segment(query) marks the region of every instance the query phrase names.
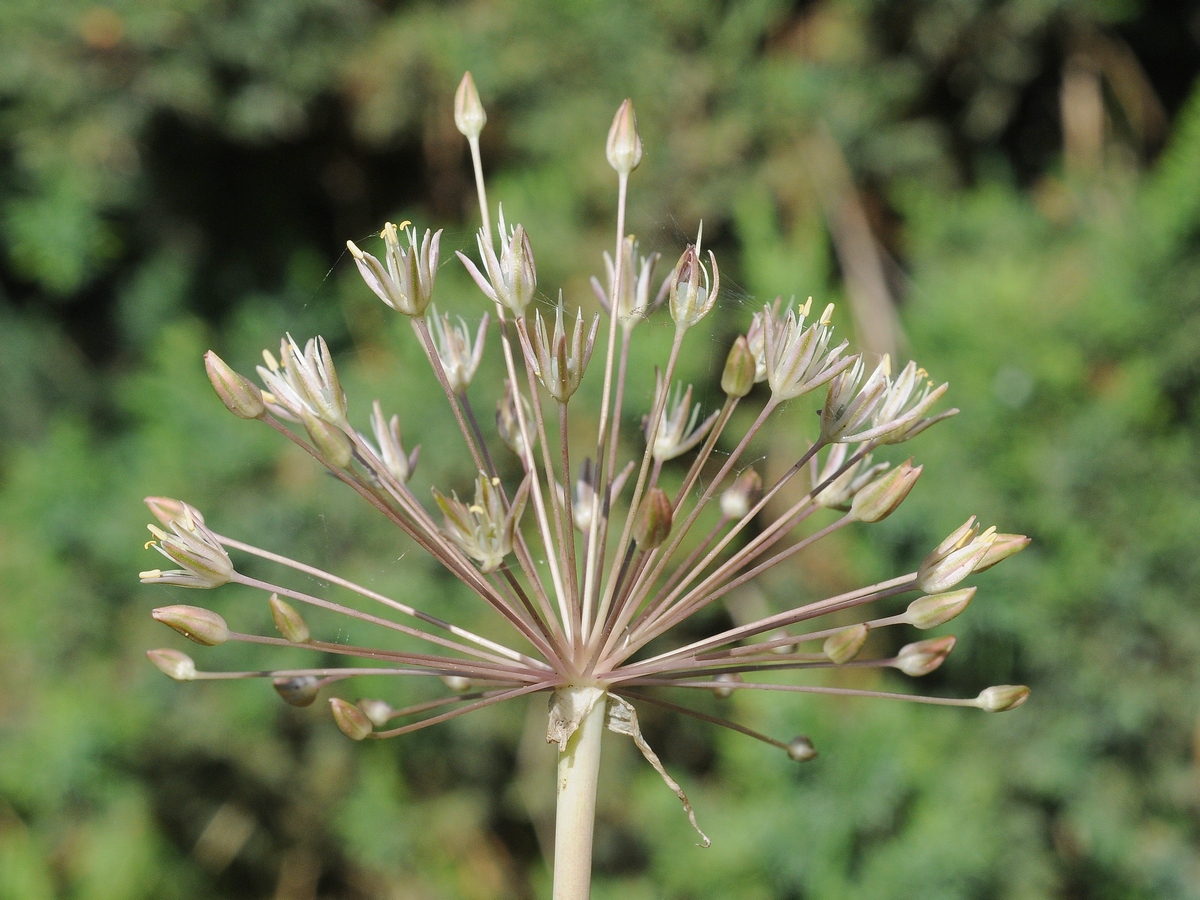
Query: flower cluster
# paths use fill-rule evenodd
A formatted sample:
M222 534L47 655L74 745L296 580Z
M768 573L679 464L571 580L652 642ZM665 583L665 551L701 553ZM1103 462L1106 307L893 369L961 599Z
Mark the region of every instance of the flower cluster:
M737 729L803 761L816 755L808 738L777 739L667 701L664 689L730 693L755 690L870 696L1001 712L1024 702L1028 688L997 685L970 699L857 689L790 678L835 667L887 667L917 678L939 667L954 647L953 636L916 641L889 658L860 659L870 631L901 625L930 629L959 616L976 593L964 580L1022 549L1029 540L968 522L933 549L914 572L789 609L651 654L646 647L750 580L844 527L880 521L900 505L923 472L911 459L896 466L875 459L878 448L907 441L956 411L931 412L946 390L911 362L894 375L888 357L871 364L833 338L832 305L813 318L810 301L796 308L767 304L731 345L720 383L725 403L704 416L690 386L672 385L689 337L719 302L720 275L715 255L690 244L656 291L657 254L643 258L625 228L626 187L643 154L630 101L621 105L609 136L607 155L618 176L618 211L613 255L604 257L606 284L592 280L607 321L567 309L561 296L543 315L531 239L521 224L491 226L477 143L486 117L468 75L456 99L455 119L473 151L482 224L475 241L480 261L456 254L493 307L506 379L496 421L498 437L519 458L521 480L507 485L466 398L486 348L487 315L473 338L465 321L440 315L433 303L441 235L383 228L384 261L350 243L353 258L368 287L410 324L460 429L476 489L471 503L433 489L433 508L410 488L417 455L403 449L399 422L374 402L368 436L355 430L329 349L320 337L300 346L289 335L259 369L261 389L209 352L205 365L219 397L236 416L262 421L303 448L434 558L507 623L512 641L495 641L324 571L216 533L188 504L152 497L154 546L180 568L142 572L142 581L208 589L230 582L259 589L268 597L279 637L238 634L213 612L190 606L165 606L154 617L201 645L238 641L295 646L370 662L369 666L232 673L202 671L179 650L151 650L151 661L176 680L267 676L286 703L308 706L330 685L363 674L429 678L446 685L442 698L399 709L382 700L329 699L337 725L354 740L392 737L530 693L553 694L549 736L565 750L585 721L601 708L609 727L629 735L681 796L639 732L632 702L657 704ZM808 448L771 485L745 460L751 443L786 402L824 391L818 431ZM632 339L661 305L667 308L674 334L648 409L631 409L625 392ZM240 573L230 550L300 571L354 592L377 609L351 607ZM392 632L397 641L360 648L314 637L298 610L305 605L334 611ZM595 441L574 458L568 440L573 395L590 382L601 392ZM762 383L763 404L748 429L733 436L734 411ZM831 614L876 606L891 607L850 626L815 622ZM642 414L635 458L622 461L623 425ZM670 493L660 481L664 463L684 458L682 484ZM895 598L917 595L895 613Z

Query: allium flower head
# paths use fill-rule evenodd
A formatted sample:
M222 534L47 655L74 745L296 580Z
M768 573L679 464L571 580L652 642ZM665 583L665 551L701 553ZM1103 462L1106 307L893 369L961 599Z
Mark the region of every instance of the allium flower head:
M265 351L261 393L215 356L207 362L215 389L234 414L263 422L306 450L454 577L501 622L504 639L488 637L423 611L418 599L391 597L331 573L213 531L191 505L150 497L152 546L180 568L142 572L144 582L210 589L229 582L264 592L278 636L253 636L198 606L163 606L154 615L184 637L205 644L244 641L314 652L312 668L208 673L177 649L151 650L151 662L176 680L267 677L284 702L305 707L326 691L337 727L356 741L396 736L531 693L552 695L546 738L561 747L558 858L575 861L555 869L555 897L585 897L590 828L581 826L594 799L601 730L606 727L630 738L696 820L686 797L642 735L634 704L654 704L750 735L803 763L817 754L805 735L780 739L666 699L665 691L733 697L744 691L863 696L1002 711L1024 703L1027 688L1001 684L969 699L883 690L868 682L810 681L811 672L849 667L922 676L941 665L955 645L951 635L908 643L895 655L872 659L867 635L889 628L936 628L963 612L976 592L964 580L1024 548L1028 538L979 529L973 518L930 551L916 571L818 600L789 590L775 610L758 619L672 641L678 626L836 531L880 521L903 503L923 470L914 460L877 458L954 412L931 413L948 386L936 386L911 362L893 380L889 358L870 366L833 335L832 307L810 322L810 302L797 310L765 306L729 348L721 378L722 405L704 418L691 386L676 384L683 353L710 352L711 336L689 333L718 306L719 274L714 254L701 260L701 233L685 250L655 300L650 298L655 255L643 258L624 228L628 180L642 153L631 103L623 104L609 137L607 153L618 174L618 222L603 295L606 326L578 311L571 322L560 296L553 318L524 316L538 285L529 237L521 225L491 227L478 150L485 115L469 75L456 96L455 119L471 145L482 224L476 242L480 263L457 253L501 323L495 335L505 372L494 435L517 455L515 461L492 452L467 398L485 350L486 315L472 343L465 321L439 315L431 303L440 236L409 231L406 250L391 225L384 229L387 265L351 247L368 289L411 318L412 329L462 437L462 469L474 485L473 499L410 490L417 452L404 450L398 417L385 418L382 403L353 417L370 420L370 436L356 431L325 340L282 340L279 360ZM627 389L632 344L664 295L676 327L649 398ZM799 435L810 425L785 401L823 389L820 420L795 458L751 467L763 429L780 427ZM361 674L423 680L439 696L408 706L390 697L346 700L347 681ZM346 604L237 571L228 551L303 573L311 584L335 585L359 598ZM305 606L350 617L379 630L374 646L349 646L302 618ZM598 398L598 423L580 417L576 397L593 389ZM756 413L734 415L740 403L756 403L753 383L766 380L772 389ZM420 433L420 419L404 423L406 434ZM643 430L630 434L624 423L641 419ZM354 660L345 667L329 666L330 657Z

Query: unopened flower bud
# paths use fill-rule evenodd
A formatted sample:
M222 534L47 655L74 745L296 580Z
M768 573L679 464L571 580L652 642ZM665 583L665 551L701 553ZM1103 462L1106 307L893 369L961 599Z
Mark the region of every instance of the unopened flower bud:
M298 707L307 707L313 704L319 693L320 683L318 677L311 675L303 675L291 677L278 677L273 679L272 683L275 690L284 701L290 705Z
M934 628L951 620L961 613L971 601L976 591L975 587L924 596L912 601L904 614L905 622L923 630Z
M177 681L187 681L194 680L197 674L195 664L191 657L179 651L165 648L149 650L146 654L152 663L162 672Z
M306 409L301 409L301 419L316 449L334 468L348 468L353 457L352 445L348 436L339 428L313 415Z
M642 157L642 145L637 128L636 117L631 99L625 99L616 113L607 138L606 151L608 162L620 175L627 176L639 165Z
M467 677L456 675L443 675L439 678L445 686L450 690L456 693L464 693L470 689L471 685L471 680Z
M1031 541L1029 537L1022 535L1007 534L997 533L983 558L972 571L976 573L981 572L993 566L1018 553L1027 547Z
M243 419L257 419L263 415L266 408L259 388L227 365L218 355L209 349L204 356L206 371L215 391L228 410Z
M823 644L822 650L826 657L835 664L840 665L853 659L861 649L867 638L869 629L863 622L855 625L842 629L826 638Z
M473 140L478 138L487 120L486 113L482 105L474 81L469 71L464 74L456 91L454 109L454 118L457 129L467 138Z
M182 635L199 644L207 646L215 646L225 642L229 637L229 630L224 619L216 613L203 608L186 605L174 605L153 610L151 615L154 619L167 625Z
M989 712L998 712L1013 709L1024 703L1030 694L1030 690L1027 686L1009 685L1000 685L987 688L980 693L976 700L976 704L979 708Z
M735 481L732 485L721 494L719 502L720 511L723 517L732 521L741 521L759 501L762 491L762 477L753 469L746 469Z
M655 486L648 492L642 506L635 530L635 541L640 550L647 551L657 548L665 541L670 532L672 524L672 504L665 491Z
M806 762L815 758L818 754L811 740L806 736L797 736L788 742L787 751L790 758L797 762Z
M919 590L932 594L947 591L972 573L986 554L995 538L994 527L980 533L973 516L931 552L919 566L916 584Z
M725 394L732 398L741 398L747 395L755 384L756 365L755 358L744 335L739 335L729 351L721 379L721 387Z
M360 741L368 737L374 731L371 721L359 707L340 698L332 698L329 701L336 724L345 735L355 741Z
M913 678L923 676L937 669L944 661L954 647L956 639L953 635L916 642L903 647L897 655L895 667Z
M204 519L200 512L185 502L165 497L147 497L144 501L154 516L163 525L169 527L172 520L183 519L189 515L193 522L203 525Z
M851 515L860 521L868 523L878 522L890 515L904 500L922 472L923 466L913 466L911 457L899 466L881 475L872 482L859 490L854 496L851 505Z
M384 727L390 720L393 713L392 706L383 700L363 698L358 701L357 706L375 727Z
M309 628L299 612L291 605L279 597L277 593L272 593L269 601L272 617L276 628L285 639L292 643L303 644L311 640L311 633Z
M743 679L739 673L720 673L715 676L713 680L721 685L725 685L741 683ZM726 699L733 695L735 688L727 686L714 687L713 692L715 696L722 699Z

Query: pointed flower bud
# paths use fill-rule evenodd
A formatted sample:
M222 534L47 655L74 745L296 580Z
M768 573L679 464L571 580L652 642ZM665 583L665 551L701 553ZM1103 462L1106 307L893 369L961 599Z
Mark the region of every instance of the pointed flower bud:
M1029 698L1030 690L1027 686L1011 685L1000 685L987 688L980 693L976 700L976 704L979 708L989 712L999 712L1013 709L1023 704Z
M696 244L687 246L670 277L669 304L672 316L678 328L689 328L697 323L714 307L719 289L719 271L713 253L708 251L712 270L711 279L708 271L700 260L702 229L701 225Z
M333 467L345 469L350 466L353 456L353 448L349 437L339 428L315 416L306 409L301 409L301 420L316 449Z
M243 419L256 419L262 416L266 410L260 389L247 379L232 369L210 349L204 356L206 372L215 391L228 410Z
M374 400L371 423L377 447L360 432L360 438L374 454L375 458L366 460L367 465L374 470L382 482L388 476L399 484L406 484L418 462L420 447L415 447L411 453L406 454L402 443L398 416L393 416L390 421L386 420L379 400Z
M638 548L644 551L649 551L661 546L669 534L672 526L672 505L665 491L655 486L646 494L636 523L634 535Z
M290 677L283 676L274 678L272 682L274 688L281 698L290 705L298 707L308 707L315 701L319 693L320 685L319 679L312 675L303 675Z
M806 736L797 736L788 742L787 751L790 758L797 762L806 762L818 757L818 752L810 739Z
M934 628L955 618L968 606L976 592L975 586L963 589L928 595L918 598L910 603L904 615L905 622L923 630Z
M386 268L376 257L361 250L350 240L347 245L366 284L389 307L410 317L422 316L431 301L434 282L439 263L441 231L434 233L427 229L419 245L415 228L406 229L407 249L401 246L397 225L385 223L381 236L385 241Z
M454 107L454 118L457 129L470 140L477 140L487 120L486 113L482 105L471 73L469 71L464 74L456 91Z
M941 593L950 589L967 577L985 556L995 539L995 528L990 528L980 534L974 516L934 549L919 566L917 577L917 588L927 593Z
M762 477L753 469L746 469L735 481L732 485L721 494L719 504L722 517L735 522L743 519L758 502L762 493Z
M477 235L477 244L487 277L460 251L457 255L484 294L519 317L523 316L526 308L534 296L537 282L536 267L528 236L520 223L508 229L501 207L499 211L499 236L501 251L498 257L482 227Z
M182 519L187 516L200 525L204 525L204 518L198 510L185 502L165 497L147 497L144 501L156 519L163 525L168 527L173 519Z
M155 666L166 675L177 681L186 681L195 680L197 673L195 664L191 657L179 651L171 649L155 649L147 651L146 655Z
M183 503L182 516L168 521L169 534L153 525L147 526L156 539L147 544L183 568L179 570L162 571L157 569L141 572L139 576L143 583L173 584L187 587L210 589L229 582L234 573L231 561L215 535L202 524L202 520L192 516L190 507Z
M868 523L878 522L890 515L905 499L922 472L923 466L912 466L912 457L894 469L881 475L871 483L862 488L854 495L851 505L851 514L860 521Z
M339 698L332 698L329 701L336 724L345 735L355 741L360 741L368 737L373 731L372 723L361 709L357 706Z
M577 313L572 331L569 338L564 327L561 291L556 309L553 336L548 335L546 325L539 310L536 315L533 346L526 347L534 366L535 374L552 397L561 403L566 403L579 387L585 369L592 355L600 316L594 316L590 328L585 335L583 314L581 308Z
M631 99L625 99L616 113L607 138L606 153L609 164L622 176L628 176L640 163L642 156L642 144L637 128L635 113Z
M748 394L755 383L756 363L745 336L739 335L730 349L721 378L721 388L728 397L740 399Z
M454 493L449 499L435 488L433 492L436 502L443 513L445 524L442 532L468 556L478 562L483 573L494 571L512 550L515 533L527 500L530 487L529 478L523 481L506 512L500 493L498 479L494 482L482 471L477 478L474 504L463 504Z
M526 447L525 436L521 429L516 407L517 395L510 380L505 379L505 394L497 403L496 421L498 434L503 444L521 459L525 460L527 452L532 452L532 447ZM529 401L522 393L520 399L525 422L530 431L530 439L536 443L536 434L532 428L533 416Z
M983 558L973 569L974 573L982 572L1027 548L1031 541L1029 537L1022 535L995 533L992 543Z
M466 323L460 315L457 325L452 325L449 315L440 316L434 306L429 317L433 324L433 334L436 349L448 382L455 393L462 393L468 389L481 362L489 316L485 313L477 329L474 345L470 339L470 333Z
M853 659L859 652L867 639L869 628L864 622L842 629L827 637L823 644L822 651L827 658L838 666Z
M690 384L684 391L681 384L677 384L664 405L658 426L653 435L652 455L655 460L663 462L673 459L689 451L701 441L712 427L720 412L715 412L703 422L699 422L701 407L697 402L693 408L691 401L693 388ZM662 391L662 381L659 375L656 395ZM648 440L650 436L649 420L645 424Z
M384 727L390 720L394 711L386 701L375 699L365 699L358 700L357 705L374 727Z
M928 674L940 667L955 645L956 639L953 635L916 642L904 646L897 655L894 666L909 676L918 677Z
M303 409L313 416L337 427L345 427L347 408L345 394L340 385L330 352L324 338L309 339L303 351L288 334L281 342L279 363L269 351L263 350L265 365L256 368L267 390L262 397L274 414L292 421L300 421Z
M230 632L224 619L216 613L203 608L185 605L174 605L153 610L151 615L154 619L167 625L182 635L199 644L207 646L215 646L223 643L229 638Z
M840 357L847 345L845 341L832 349L828 347L833 333L831 322L833 304L829 304L818 321L806 327L804 323L810 310L812 299L810 298L797 313L789 308L783 317L774 316L771 310L764 308L763 317L767 379L777 400L788 400L804 395L827 383L840 373L853 365L854 357Z
M270 609L275 626L282 636L291 643L302 644L311 641L311 632L302 616L293 606L282 599L276 593L272 593L269 600Z

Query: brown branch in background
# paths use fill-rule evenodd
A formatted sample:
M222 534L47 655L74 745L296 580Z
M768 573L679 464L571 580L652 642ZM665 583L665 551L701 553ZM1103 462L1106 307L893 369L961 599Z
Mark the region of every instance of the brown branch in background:
M811 134L801 147L805 163L831 234L832 242L843 274L848 302L860 345L870 353L896 355L897 350L906 342L885 275L883 258L853 180L852 174L841 150L823 124Z

